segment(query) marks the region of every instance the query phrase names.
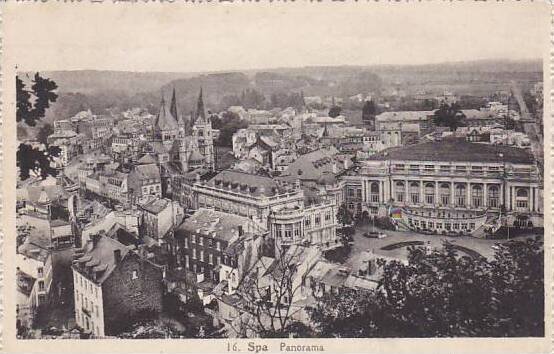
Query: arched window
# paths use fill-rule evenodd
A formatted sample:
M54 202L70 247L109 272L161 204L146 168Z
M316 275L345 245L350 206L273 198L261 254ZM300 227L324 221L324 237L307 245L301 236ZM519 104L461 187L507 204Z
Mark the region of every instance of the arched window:
M525 188L520 188L516 190L516 208L519 210L523 211L527 211L529 207L529 191Z
M420 194L419 183L417 182L411 182L410 185L410 200L412 204L419 204L420 200Z
M472 206L478 208L483 206L483 189L481 185L474 185L471 192L472 194Z
M498 208L500 205L499 200L500 202L500 194L499 187L495 185L493 185L488 187L488 206L491 208Z
M400 181L397 181L395 185L396 201L400 202L404 202L405 200L405 186L404 182Z
M519 197L524 198L528 198L528 193L527 189L523 188L521 188L517 190L516 195L519 199Z
M441 205L444 206L449 205L450 203L450 197L451 193L450 188L450 184L448 183L442 183L440 186L440 197Z
M435 202L435 187L434 183L426 183L425 186L425 203L428 204L434 204Z
M465 185L461 184L457 184L455 188L455 198L456 206L462 207L466 205L466 189Z
M379 201L379 183L377 182L372 182L370 186L370 201L373 203L378 203Z

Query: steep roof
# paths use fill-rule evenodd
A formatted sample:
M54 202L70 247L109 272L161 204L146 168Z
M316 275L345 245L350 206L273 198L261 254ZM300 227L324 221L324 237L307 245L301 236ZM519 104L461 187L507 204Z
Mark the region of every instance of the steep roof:
M217 187L230 187L232 189L246 193L247 192L253 195L260 196L258 195L272 196L278 193L279 191L284 192L285 187L280 185L275 179L268 177L246 173L234 170L224 170L208 181L209 185Z
M121 261L125 258L130 251L128 247L117 241L109 237L103 236L99 236L96 244L89 242L83 247L84 254L75 260L79 265L92 266L94 271L100 272L95 282L103 283L121 263L116 263L114 255L114 250L120 250L121 254Z
M178 230L182 230L190 232L206 234L215 239L227 241L231 241L236 236L238 236L238 231L239 227L252 222L249 218L233 214L208 209L200 208L190 217L178 227Z
M369 160L404 160L427 161L448 161L471 162L505 162L530 164L534 162L532 154L527 150L514 147L484 144L468 142L463 138L446 138L441 141L437 141L387 149L371 156Z
M338 150L332 146L331 147L317 150L300 156L292 163L288 167L283 176L303 180L311 180L318 181L322 175L327 174L335 175L336 170L334 169L339 167L335 160L335 156L338 154Z
M167 108L164 100L162 97L162 101L160 106L160 110L157 116L155 121L155 125L156 129L161 130L178 130L178 124L176 118L172 114Z
M160 171L157 166L158 165L152 164L146 164L142 165L136 165L133 170L133 173L134 171L136 178L137 176L140 180L153 179L160 179Z

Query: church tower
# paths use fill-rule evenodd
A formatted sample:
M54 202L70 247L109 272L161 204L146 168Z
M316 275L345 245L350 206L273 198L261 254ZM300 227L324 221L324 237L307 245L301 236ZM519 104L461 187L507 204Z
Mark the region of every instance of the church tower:
M160 105L160 109L159 113L156 118L154 125L154 140L161 141L163 145L169 148L173 145L173 143L177 136L178 130L178 125L176 119L172 114L170 109L169 111L166 106L165 100L162 93L162 100Z
M201 87L197 103L197 108L195 113L194 122L192 129L192 135L198 146L198 151L203 158L203 166L211 170L215 170L215 163L213 139L213 133L211 121L206 115L203 99L203 92Z

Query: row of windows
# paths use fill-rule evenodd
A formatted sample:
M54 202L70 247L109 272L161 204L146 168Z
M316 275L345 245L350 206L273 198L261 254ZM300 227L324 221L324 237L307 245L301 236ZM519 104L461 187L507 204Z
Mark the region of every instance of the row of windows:
M220 242L209 237L203 237L199 235L193 235L195 234L191 235L191 243L193 244L197 243L199 245L203 246L205 245L209 247L213 247L215 242L215 246L218 251L222 250L221 249L221 244ZM185 248L188 248L188 240L189 239L185 238Z
M100 331L99 327L94 325L94 322L92 318L89 322L89 318L85 314L77 310L76 312L77 316L77 317L81 319L81 323L83 327L86 331L92 331L93 335L100 336Z
M211 265L219 265L221 262L221 256L215 256L214 258L214 255L210 253L204 252L204 250L198 250L198 252L196 248L192 248L192 259L196 260L197 259L203 262L207 262ZM227 259L227 256L225 256L225 259ZM207 254L207 257L204 256Z
M466 172L469 166L458 165L454 166L446 165L442 165L438 166L434 165L422 165L412 164L408 165L400 164L394 164L393 167L394 171L405 171L407 166L410 171L419 171L423 168L424 171L429 172L433 172L437 170L437 166L440 172L451 172L453 168L455 172ZM500 166L490 166L486 167L482 166L471 166L471 172L479 173L482 172L487 171L495 173L500 171Z
M86 309L86 310L90 311L91 315L92 315L96 314L97 319L99 316L99 309L98 305L95 305L92 299L89 300L83 293L79 293L79 291L75 289L75 300L76 304L81 304L82 308Z
M443 229L443 223L441 222L426 221L414 220L408 218L409 224L424 229ZM475 229L475 223L467 223L463 222L461 223L457 222L451 223L446 222L444 225L444 230L467 230L471 230Z
M98 288L94 283L83 276L76 272L74 272L74 287L75 285L76 289L79 284L81 288L85 290L83 291L87 291L91 294L94 292L96 298L98 298Z

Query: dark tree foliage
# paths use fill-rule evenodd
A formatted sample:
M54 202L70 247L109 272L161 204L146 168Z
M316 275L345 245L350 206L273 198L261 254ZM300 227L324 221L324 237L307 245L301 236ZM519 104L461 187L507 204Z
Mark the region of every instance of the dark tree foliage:
M376 108L375 103L371 100L367 101L366 100L362 109L362 120L366 121L370 120L375 116L376 112Z
M449 127L451 131L455 131L458 127L463 126L462 120L463 116L459 106L455 103L449 105L443 103L435 112L433 118L434 124L438 126Z
M58 88L55 82L47 78L43 78L36 72L31 89L31 91L26 90L25 84L16 76L16 93L17 109L16 118L17 122L23 121L30 126L35 126L37 121L43 118L47 108L49 108L51 102L56 102L58 96L54 91ZM34 96L34 102L31 103L32 96Z
M20 180L25 180L30 177L31 170L32 171L40 175L42 179L44 179L49 176L56 176L57 172L51 165L53 158L59 156L60 150L58 147L52 146L45 150L44 150L39 147L34 147L31 145L23 143L19 145L16 156L17 162L17 166L19 169Z
M53 126L49 123L45 123L40 129L37 134L37 141L41 143L46 145L48 136L54 133L54 131Z
M341 107L336 105L333 105L330 109L328 113L328 116L334 118L338 117L341 113Z
M503 245L496 252L493 260L487 262L486 258L461 256L447 243L442 250L429 251L421 247L409 249L408 264L395 261L386 262L382 260L378 261L382 274L377 290L366 293L352 290L344 291L338 295L328 294L309 311L319 336L330 337L520 337L544 335L544 257L543 244L540 239L529 239L525 241L513 241Z
M16 93L17 107L16 118L17 122L23 122L29 126L35 126L37 122L43 118L51 102L56 102L58 95L54 92L57 88L56 83L49 79L43 78L36 72L30 91L26 90L25 84L16 76ZM24 143L20 144L17 153L17 167L18 165L21 180L29 179L31 170L40 175L43 179L50 175L55 176L57 171L50 166L54 157L59 156L60 150L58 147L48 147L46 143L46 139L48 135L48 126L44 126L39 133L38 140L45 145L45 148L41 147L36 147Z
M339 208L337 214L337 220L343 227L348 224L352 223L353 219L352 213L349 211L345 203L343 203Z
M241 120L235 113L226 111L228 112L223 113L221 119L215 120L211 119L214 124L213 127L220 130L219 140L216 142L218 146L232 147L232 137L235 132L241 129L248 127L248 123Z
M303 108L305 104L304 99L301 93L297 93L293 92L289 94L284 92L277 92L270 95L270 101L271 107L276 108L274 107L283 108L292 107L298 109Z

